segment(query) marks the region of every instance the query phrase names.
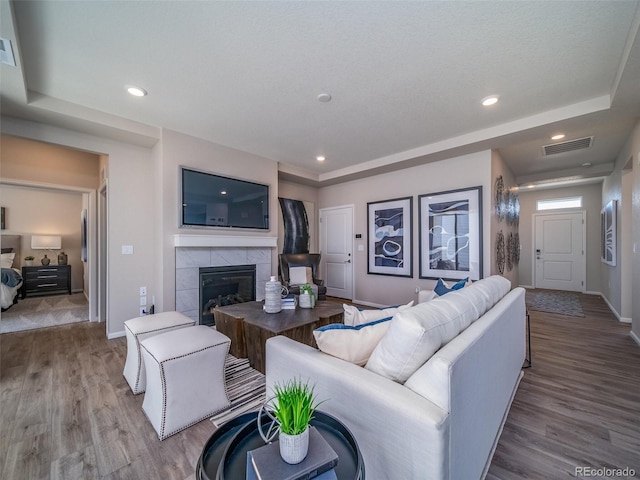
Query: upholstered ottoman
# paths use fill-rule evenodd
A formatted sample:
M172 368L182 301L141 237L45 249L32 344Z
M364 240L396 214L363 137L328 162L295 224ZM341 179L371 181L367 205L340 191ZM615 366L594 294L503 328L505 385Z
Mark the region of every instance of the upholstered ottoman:
M152 315L144 316L131 319L124 322L127 342L127 355L123 374L132 390L133 394L138 394L145 391L146 381L145 371L140 349L140 342L145 339L161 333L186 327L192 327L195 322L181 313L173 311L169 311Z
M154 336L141 342L142 354L147 374L147 387L142 407L161 440L203 420L230 405L225 386L224 365L230 345L230 339L210 327L199 325Z

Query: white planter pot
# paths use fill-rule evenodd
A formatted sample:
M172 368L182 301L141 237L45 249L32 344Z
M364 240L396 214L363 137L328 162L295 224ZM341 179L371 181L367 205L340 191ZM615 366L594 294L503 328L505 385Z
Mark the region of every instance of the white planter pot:
M297 464L303 461L308 452L309 440L309 427L302 434L296 435L288 435L280 432L279 437L279 445L281 458L288 464Z
M299 304L300 308L311 308L313 307L312 302L312 296L307 293L304 293L299 295Z
M33 260L25 260L25 266L33 266Z

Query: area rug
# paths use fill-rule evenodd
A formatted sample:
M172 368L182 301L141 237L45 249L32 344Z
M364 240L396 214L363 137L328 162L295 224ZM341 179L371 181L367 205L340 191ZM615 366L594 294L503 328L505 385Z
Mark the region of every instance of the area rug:
M571 292L537 292L534 297L533 301L529 308L530 310L534 310L570 316L584 317L579 295Z
M225 364L225 380L227 387L227 391L231 404L229 408L213 416L211 420L217 428L229 420L241 414L252 411L257 411L265 400L265 376L250 366L248 359L238 359L231 355L228 355Z
M61 325L89 320L89 307L86 297L82 292L77 294L34 297L21 300L6 311L0 314L0 333L7 333Z

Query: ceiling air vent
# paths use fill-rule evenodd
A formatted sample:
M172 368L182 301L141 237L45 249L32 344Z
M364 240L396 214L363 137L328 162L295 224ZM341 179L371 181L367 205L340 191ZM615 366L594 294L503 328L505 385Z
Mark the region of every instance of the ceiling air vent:
M543 146L543 155L546 156L562 153L583 149L590 148L593 143L593 136L577 139Z

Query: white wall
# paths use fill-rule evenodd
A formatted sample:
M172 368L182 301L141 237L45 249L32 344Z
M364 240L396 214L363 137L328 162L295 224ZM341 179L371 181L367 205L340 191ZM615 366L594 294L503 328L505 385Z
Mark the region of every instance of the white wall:
M496 249L498 232L502 232L504 236L505 246L505 253L508 253L507 246L510 234L515 235L519 230L518 225L508 225L506 218L500 220L496 214L496 181L499 176L502 176L504 184L504 195L511 189L516 187L515 176L498 152L494 150L491 152L492 158L492 176L493 182L491 192L491 210L490 219L484 223L490 225L491 231L491 238L490 249L492 261L490 267L490 274L495 275L500 274L498 267ZM517 286L519 277L519 265L514 262L511 271L508 267L508 262L505 261L504 270L501 275L510 280L512 287Z
M124 320L138 316L139 286L146 286L152 291L158 291L159 279L155 277L154 262L154 249L158 242L154 234L153 213L154 190L152 157L150 149L105 139L43 124L2 117L2 133L105 155L109 157L108 224L109 247L108 256L108 286L109 292L108 301L107 336L112 337L124 334ZM134 255L121 255L121 245L134 245Z
M533 223L533 216L536 212L536 204L538 200L580 196L584 197L582 210L586 210L586 292L601 292L600 269L600 225L601 185L597 183L572 187L528 191L524 190L520 192L520 208L521 212L519 228L521 247L521 255L519 269L519 284L523 286L533 286L534 279L533 264L533 236L534 232Z
M155 169L155 174L158 178L158 185L161 190L161 202L156 203L154 217L161 218L162 230L160 237L162 257L162 284L163 310L175 310L175 251L173 234L191 234L261 236L265 237L270 236L277 237L278 227L278 163L271 160L166 129L162 132L161 152L154 152L154 161L161 166ZM270 186L270 227L269 231L259 230L219 228L179 228L179 167L182 165L211 172L266 184ZM275 249L272 258L272 274L277 272Z
M83 292L83 264L80 260L81 243L80 220L80 214L82 207L82 193L17 186L10 186L0 185L0 192L1 205L6 208L8 229L1 234L14 234L22 236L21 250L21 258L14 260L14 266L24 266L24 257L29 254L36 257L33 265L40 265L42 257L46 254L54 266L58 263L57 258L58 253L65 252L68 257L68 263L71 267L72 278L71 284L73 292ZM60 235L62 239L62 251L31 250L31 235Z
M491 151L485 151L463 156L340 184L321 188L319 192L319 209L354 204L354 234L362 234L362 239L354 240L353 260L354 266L354 300L379 305L390 305L417 299L414 287L433 288L435 280L419 279L418 201L418 195L426 194L482 185L483 189L483 266L484 276L488 276L490 272L491 254L489 249L491 233L486 221L491 213ZM408 196L413 196L413 278L408 278L367 274L367 203ZM358 245L364 245L364 251L357 251Z

